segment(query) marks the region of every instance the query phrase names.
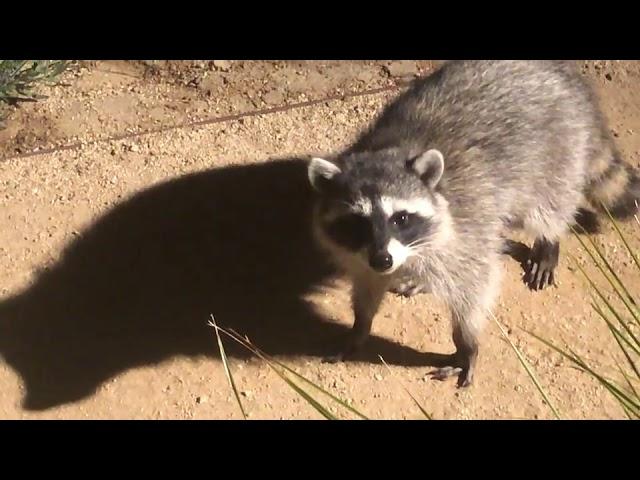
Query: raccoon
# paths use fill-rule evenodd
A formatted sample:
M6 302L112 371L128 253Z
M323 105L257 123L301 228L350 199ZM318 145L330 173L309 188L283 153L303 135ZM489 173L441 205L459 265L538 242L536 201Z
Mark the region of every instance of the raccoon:
M479 338L500 289L501 263L507 229L523 229L533 237L523 281L534 291L555 283L554 270L558 263L560 241L578 217L590 216L606 207L616 218L626 219L637 212L640 189L639 173L623 162L611 137L593 90L580 74L574 61L450 61L428 76L417 80L385 107L378 116L350 147L330 157L310 159L307 177L316 194L313 227L316 239L351 279L354 322L347 341L338 354L325 360L332 362L343 360L361 348L370 334L372 322L387 291L409 295L427 291L446 301L451 313L454 349L448 364L431 372L433 378L442 380L458 374L457 387L472 385L479 349Z

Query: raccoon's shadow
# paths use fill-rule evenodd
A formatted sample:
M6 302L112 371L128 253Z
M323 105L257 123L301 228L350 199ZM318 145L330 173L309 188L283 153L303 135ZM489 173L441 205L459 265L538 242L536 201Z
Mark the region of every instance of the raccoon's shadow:
M59 263L40 274L33 286L0 305L0 354L23 379L27 391L23 403L26 409L41 410L90 396L102 382L127 369L153 364L175 355L219 355L213 331L207 324L212 313L219 324L246 335L263 350L274 355L323 355L348 328L323 319L302 297L334 274L313 244L308 227L311 193L307 185L305 163L296 159L272 161L262 164L218 169L183 177L148 189L122 202L82 233L66 249ZM374 336L366 350L384 355L385 360L396 364L425 364L425 356L414 350ZM249 355L247 351L228 340L229 355Z

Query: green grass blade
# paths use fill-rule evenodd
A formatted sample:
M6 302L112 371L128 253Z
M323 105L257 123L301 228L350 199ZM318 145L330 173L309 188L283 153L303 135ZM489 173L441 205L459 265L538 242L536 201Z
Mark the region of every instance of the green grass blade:
M503 336L507 341L515 353L520 362L545 401L552 411L557 420L562 418L542 387L537 378L528 364L524 357L514 343L512 342L507 333L492 312L488 311L490 315L500 330Z
M619 333L621 339L638 355L640 355L640 344L636 344L632 343L633 337L630 339L624 336L623 332L614 326L616 332ZM591 295L592 300L591 305L594 310L600 315L607 324L614 325L607 317L603 310L597 302L595 298Z
M625 414L629 420L633 420L632 413L623 403L623 409Z
M625 237L619 227L616 221L611 214L607 208L603 205L604 210L605 210L617 233L620 238L624 244L635 263L640 272L640 262L637 257L635 253L631 248ZM637 201L636 204L637 206Z
M624 392L623 388L599 374L589 367L583 359L575 352L569 348L570 353L572 354L581 368L594 377L615 397L623 407L628 407L635 415L640 416L640 404L637 400L633 399Z
M571 354L564 351L550 342L529 331L525 330L528 333L558 353L572 362L595 378L621 402L626 402L635 410L640 411L640 404L636 402L625 394L617 387L592 369L578 356L570 350Z
M635 396L635 397L640 399L638 396L636 391L630 379L621 367L619 363L614 360L619 371L622 375L626 382L630 390ZM619 402L623 408L625 414L629 420L633 420L632 416L635 414L624 402Z
M244 409L232 375L229 367L227 358L223 343L219 334L218 327L216 323L213 315L211 315L211 320L208 324L213 327L216 335L219 349L221 355L222 361L227 379L232 389L244 419L246 420L247 418L246 414Z
M345 401L335 396L323 388L292 369L283 363L269 356L254 345L247 339L241 337L237 332L221 330L226 334L261 358L274 363L285 370L329 397L336 402L362 419L369 420L366 416L351 406Z
M400 385L412 400L417 407L421 412L427 420L432 420L431 415L427 412L410 391L402 382L399 377L396 376L385 361L381 355L378 356L387 369Z
M611 381L607 379L602 375L598 373L590 367L588 365L578 354L569 347L567 347L569 354L564 354L583 370L591 375L596 378L608 388L618 395L625 397L626 396L619 386L616 385ZM630 398L626 399L633 404L633 400ZM555 351L562 352L558 347ZM551 342L547 342L547 345L551 346Z
M637 324L640 326L640 314L637 309L635 301L622 282L616 277L617 281L622 287L624 294L620 291L615 283L611 280L593 254L590 249L588 249L582 240L578 236L578 239L583 247L602 274L612 287L616 294L621 300ZM592 286L594 283L577 261L578 260L569 253L569 256L587 279ZM593 241L592 244L600 256L604 257ZM610 265L607 263L605 259L605 264Z
M623 341L633 348L629 341L622 334L609 320L599 306L594 303L592 305L594 309L603 319L606 323L616 341L632 369L638 378L640 379L640 373L637 368L635 364L623 344Z
M640 344L630 328L617 311L610 303L606 298L599 288L588 275L582 267L580 266L572 255L568 254L574 261L589 283L590 285L611 312L616 319L625 330L630 336L636 344L640 345Z
M273 362L264 354L263 354L249 342L241 337L235 332L231 333L225 329L218 327L218 329L242 345L264 361L265 361L271 370L272 370L309 404L327 419L335 420L338 419L309 394L289 379L285 374L275 367Z
M272 360L278 365L285 370L316 389L359 417L366 420L370 419L350 405L345 401L335 396L323 388L292 369L286 365L276 360Z
M593 239L589 236L587 237L591 245L607 268L607 269L624 292L625 298L623 298L616 285L609 278L599 263L585 244L580 236L578 236L574 229L574 234L584 249L592 259L594 263L614 289L622 301L628 300L635 306L637 306L635 300L617 274ZM631 311L634 315L634 310L629 307ZM633 316L637 319L637 315Z
M276 369L277 368L272 367L273 370L293 389L301 396L311 405L322 415L327 419L332 420L337 420L337 418L332 414L323 406L312 397L308 393L302 389L287 377Z
M635 397L636 398L640 400L640 397L631 380L621 367L617 361L616 365L618 369L624 378L627 385L628 386L630 391Z

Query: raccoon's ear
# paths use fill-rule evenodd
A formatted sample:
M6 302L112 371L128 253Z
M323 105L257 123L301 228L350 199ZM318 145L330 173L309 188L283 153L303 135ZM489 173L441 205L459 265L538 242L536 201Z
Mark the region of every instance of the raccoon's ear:
M325 192L327 188L330 184L332 179L341 173L340 168L334 164L321 158L317 158L313 157L308 165L308 178L313 188L320 192Z
M409 161L409 166L422 180L428 187L432 189L436 187L441 178L444 171L444 159L442 154L439 150L431 149Z

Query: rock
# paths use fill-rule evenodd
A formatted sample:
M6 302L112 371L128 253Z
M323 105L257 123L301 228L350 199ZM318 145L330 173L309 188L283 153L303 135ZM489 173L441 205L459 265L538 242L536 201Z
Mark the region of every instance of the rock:
M264 102L270 105L279 105L283 103L285 99L284 95L281 91L277 90L273 90L268 92L262 96Z
M385 71L392 77L403 77L412 76L418 73L418 69L417 65L415 61L395 61L384 67Z
M202 79L198 85L199 89L209 95L215 94L216 92L224 86L225 81L224 77L220 74L212 74Z
M308 91L320 93L325 92L331 88L331 83L327 76L322 73L318 71L313 70L308 73L307 80Z
M364 69L356 75L357 80L367 83L372 82L378 76L377 72L369 69Z
M234 113L238 113L245 112L252 109L253 107L251 100L241 95L232 95L227 98L229 102L233 109Z
M208 398L205 394L205 396L198 396L196 399L196 403L199 404L204 404L208 402Z
M231 62L227 60L213 60L213 65L216 70L224 71L225 72L230 70L231 66Z
M160 106L156 106L150 110L148 114L150 119L154 121L159 122L165 119L166 115L166 113L164 107Z

